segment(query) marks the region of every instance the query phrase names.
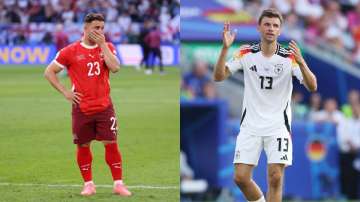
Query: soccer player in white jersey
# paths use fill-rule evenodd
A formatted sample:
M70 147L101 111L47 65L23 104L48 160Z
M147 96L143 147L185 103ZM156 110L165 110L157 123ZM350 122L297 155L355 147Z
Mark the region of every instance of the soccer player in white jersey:
M266 152L268 164L268 173L267 177L268 183L267 202L282 202L282 189L284 170L285 167L292 164L292 144L290 127L291 121L291 113L290 102L292 91L292 77L295 76L309 91L314 92L317 88L317 83L316 78L307 65L296 43L291 41L288 48L283 47L277 43L277 39L280 34L281 27L283 19L280 13L274 9L268 9L263 11L259 18L257 27L260 34L261 40L259 44L241 46L230 60L226 62L226 55L235 38L235 33L230 31L230 24L225 22L223 33L223 46L214 71L214 81L221 81L225 79L229 76L239 71L243 71L245 84L242 115L240 125L240 132L237 138L234 159L235 171L234 178L235 182L241 190L248 201L264 202L265 198L262 192L257 185L252 179L253 168L257 165L262 149Z

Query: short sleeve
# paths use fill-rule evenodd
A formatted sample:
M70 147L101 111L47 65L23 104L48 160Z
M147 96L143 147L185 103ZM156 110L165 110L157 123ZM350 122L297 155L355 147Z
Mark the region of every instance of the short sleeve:
M303 83L303 76L298 63L295 60L294 56L292 54L290 55L291 63L292 75L296 77L299 81L302 85Z
M64 48L60 50L56 55L53 61L56 64L62 68L70 67L69 66L70 62L70 58L69 58L71 54L70 53L70 49L68 48Z
M117 52L115 47L112 43L108 43L108 46L111 52L115 55L117 55Z
M250 47L246 45L247 46L243 46L239 48L241 49L236 50L232 57L225 63L225 65L229 70L231 73L232 74L236 73L239 70L243 70L244 66L244 55L249 52L251 51Z

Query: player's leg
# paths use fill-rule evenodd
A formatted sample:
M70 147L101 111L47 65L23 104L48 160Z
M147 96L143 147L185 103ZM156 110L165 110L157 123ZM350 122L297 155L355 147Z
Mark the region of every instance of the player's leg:
M84 182L84 186L83 190L81 194L86 196L91 195L96 193L94 184L92 180L92 155L90 146L90 142L95 139L95 126L94 119L90 116L83 114L78 108L74 107L72 114L72 123L73 141L77 146L77 153L76 151L77 162L80 172Z
M149 48L146 44L144 47L144 63L147 70L149 67Z
M150 64L150 68L153 72L154 70L155 62L156 58L156 54L154 50L155 50L154 48L150 48L149 56L150 58L150 62L151 60Z
M259 158L263 147L262 141L262 137L249 135L241 132L237 137L234 159L235 170L234 175L234 180L237 185L240 189L248 201L264 202L265 200L263 194L257 184L253 181L252 176L253 169L258 163Z
M158 48L155 49L156 56L157 56L159 60L159 64L160 72L164 72L162 58L161 50L159 46Z
M282 201L283 183L283 178L285 170L285 167L292 164L292 142L290 134L286 131L277 135L269 136L264 138L264 148L267 156L268 162L268 175L267 173L268 186L267 201L272 202Z
M154 56L153 58L152 48L149 47L148 49L147 58L146 65L146 69L145 73L148 75L152 74L153 70L153 64Z
M237 185L241 190L245 197L248 201L265 202L265 200L262 192L256 183L253 181L252 176L254 165L250 165L239 163L235 165L235 171L234 180Z
M285 166L284 164L268 164L268 172L267 177L268 183L267 202L275 202L282 201L283 178L284 174Z
M91 167L92 163L92 155L90 147L90 142L89 142L77 146L77 162L82 176L84 181L84 186L82 192L81 190L81 195L85 196L89 196L95 194L96 192L95 185L93 181L92 180L92 171Z
M143 56L141 61L139 65L139 66L143 66L141 65L145 64L145 62L147 58L147 51L145 50L146 48L144 43L139 44L141 45L142 52Z
M108 165L111 171L112 176L114 182L113 193L123 196L131 196L131 193L124 184L123 180L122 179L122 163L121 154L118 148L117 142L115 141L102 141L105 147L105 158Z
M99 113L97 119L96 129L97 135L97 139L102 141L104 145L105 149L105 160L110 169L114 183L114 193L124 196L130 196L131 192L127 190L123 182L122 177L122 159L121 154L118 147L117 141L117 130L118 126L117 125L116 116L112 105L103 112Z
M92 159L92 155L90 147L90 142L83 144L77 146L77 162L83 179L85 183L88 182L92 181L92 174L91 169Z
M105 160L110 169L114 182L118 182L116 181L122 182L122 159L121 154L118 148L118 145L116 141L102 141L104 145L105 149Z

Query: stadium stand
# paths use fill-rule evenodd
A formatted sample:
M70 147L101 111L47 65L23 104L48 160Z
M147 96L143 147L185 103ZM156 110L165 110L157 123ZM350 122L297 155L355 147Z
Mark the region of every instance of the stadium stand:
M180 2L176 0L106 0L102 1L86 0L75 1L59 0L5 0L0 2L0 44L5 45L34 44L47 44L55 41L56 33L54 30L61 30L65 33L70 43L80 38L81 34L81 23L86 13L93 12L99 12L105 14L107 25L105 29L107 38L114 43L137 43L141 28L146 19L151 19L155 24L159 24L162 34L162 41L172 43L179 43L180 6Z

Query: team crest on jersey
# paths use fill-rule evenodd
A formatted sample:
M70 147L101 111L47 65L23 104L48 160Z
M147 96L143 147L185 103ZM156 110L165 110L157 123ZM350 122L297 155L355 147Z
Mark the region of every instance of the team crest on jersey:
M274 70L274 72L278 75L282 73L283 69L283 64L276 64Z

